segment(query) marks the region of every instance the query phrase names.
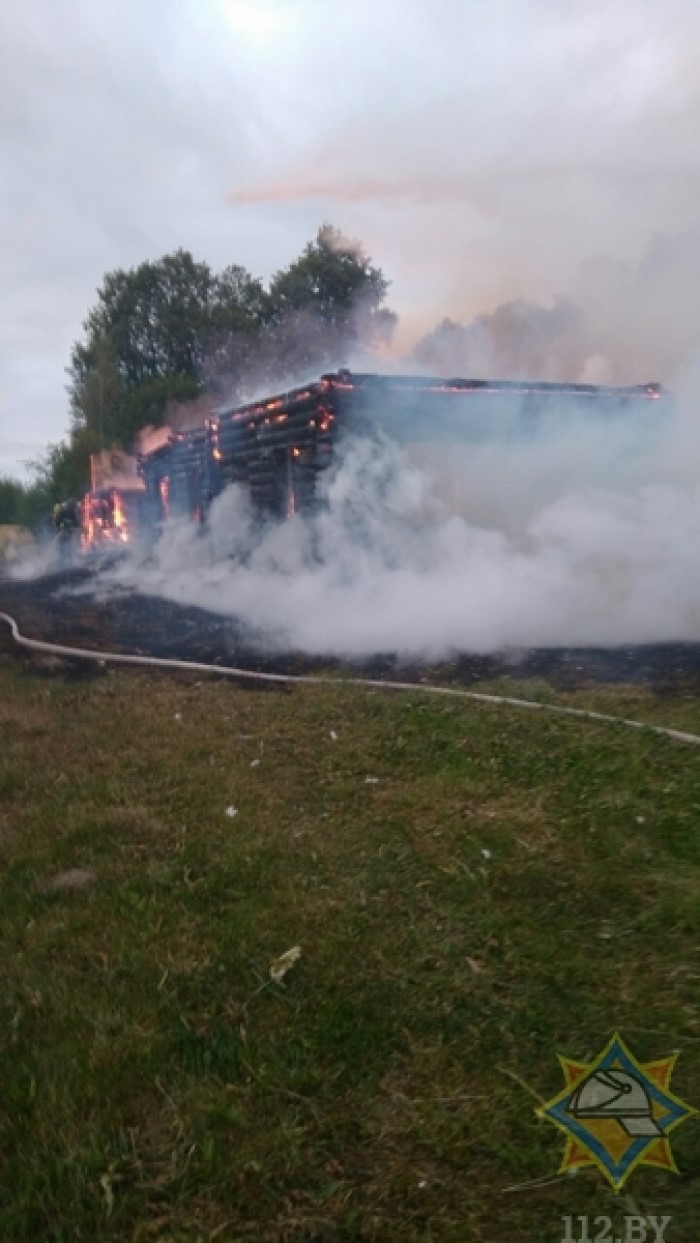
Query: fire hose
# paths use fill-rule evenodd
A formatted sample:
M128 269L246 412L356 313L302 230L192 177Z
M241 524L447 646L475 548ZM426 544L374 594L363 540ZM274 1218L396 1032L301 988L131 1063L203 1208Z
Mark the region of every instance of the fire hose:
M198 673L250 681L285 684L348 686L445 696L480 703L537 711L640 730L690 745L700 745L700 735L591 710L507 696L428 684L356 677L341 678L328 675L308 675L273 673L194 661L85 649L32 639L21 634L14 618L0 611L0 620L8 625L15 643L30 651L71 659L96 661L99 665L114 664Z

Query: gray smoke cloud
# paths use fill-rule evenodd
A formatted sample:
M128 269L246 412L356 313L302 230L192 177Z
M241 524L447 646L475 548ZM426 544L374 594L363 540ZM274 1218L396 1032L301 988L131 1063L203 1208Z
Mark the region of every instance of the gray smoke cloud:
M508 301L464 324L446 318L416 345L412 359L425 371L441 375L449 374L627 384L657 380L669 383L700 343L700 230L676 235L656 235L637 266L604 255L588 260L580 269L570 291L549 306L522 300Z

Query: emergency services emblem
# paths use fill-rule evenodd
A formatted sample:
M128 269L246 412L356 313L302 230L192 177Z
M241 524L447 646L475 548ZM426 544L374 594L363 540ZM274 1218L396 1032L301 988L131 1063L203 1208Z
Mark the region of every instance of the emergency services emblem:
M558 1055L566 1083L563 1090L536 1111L538 1116L548 1120L566 1134L566 1146L559 1172L563 1173L587 1166L595 1165L618 1192L635 1168L641 1163L678 1173L668 1137L673 1130L697 1111L670 1092L670 1082L678 1054L647 1063L639 1063L616 1033L601 1054L592 1063L582 1063Z

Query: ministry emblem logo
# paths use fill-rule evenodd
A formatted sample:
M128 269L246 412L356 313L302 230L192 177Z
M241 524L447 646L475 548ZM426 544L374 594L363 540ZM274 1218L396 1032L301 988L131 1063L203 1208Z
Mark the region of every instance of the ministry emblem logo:
M566 1080L563 1090L536 1111L538 1116L548 1120L565 1134L567 1141L559 1173L593 1165L598 1169L618 1192L636 1167L644 1164L678 1173L671 1149L669 1137L672 1131L697 1111L671 1092L670 1084L678 1053L649 1063L639 1063L619 1035L615 1034L600 1055L589 1064L558 1056Z

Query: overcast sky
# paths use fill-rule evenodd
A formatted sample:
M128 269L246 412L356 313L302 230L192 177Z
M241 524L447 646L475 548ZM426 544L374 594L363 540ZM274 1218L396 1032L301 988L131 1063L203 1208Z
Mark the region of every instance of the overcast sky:
M362 242L393 283L389 302L401 318L396 350L404 351L445 314L463 321L515 297L546 303L576 287L584 263L597 255L636 271L657 234L688 237L700 229L700 4L692 0L317 0L6 0L0 10L1 219L0 344L0 472L21 472L21 463L63 436L69 426L64 367L105 272L156 258L181 245L217 269L235 261L263 279L295 257L325 219Z

